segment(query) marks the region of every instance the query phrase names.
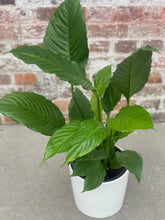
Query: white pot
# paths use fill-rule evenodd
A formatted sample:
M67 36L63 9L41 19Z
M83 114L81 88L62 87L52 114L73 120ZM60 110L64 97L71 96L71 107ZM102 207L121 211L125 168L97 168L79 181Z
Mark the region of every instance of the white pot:
M84 214L91 217L98 218L104 218L112 216L120 210L123 204L126 190L129 173L127 169L120 177L114 180L108 182L104 182L97 188L91 191L87 191L82 193L84 185L84 179L80 177L77 176L71 177L71 182L75 203L79 210ZM70 164L69 166L71 176L73 171Z

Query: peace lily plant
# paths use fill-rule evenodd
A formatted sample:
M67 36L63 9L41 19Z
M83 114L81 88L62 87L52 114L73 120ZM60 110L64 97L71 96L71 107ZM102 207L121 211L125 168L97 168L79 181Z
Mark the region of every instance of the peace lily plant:
M71 86L72 97L69 107L69 117L70 121L66 123L63 115L59 108L49 100L42 96L31 92L13 92L7 95L0 100L0 112L15 121L37 132L51 137L47 145L42 163L58 153L66 153L66 159L64 164L74 162L73 176L84 176L85 179L83 191L93 190L102 184L107 172L124 167L134 174L139 182L141 177L142 167L142 158L137 152L130 150L116 151L115 146L118 140L127 136L134 131L138 129L155 129L150 115L143 107L136 105L130 106L130 98L142 89L147 81L150 72L152 52L156 50L148 46L139 49L118 64L115 72L111 74L111 65L107 66L99 71L95 76L93 84L87 77L85 69L88 59L88 53L87 34L84 15L79 0L65 0L55 11L49 21L43 41L43 48L36 45L28 46L20 46L10 51L14 56L28 64L36 64L40 69L49 74L54 74L62 80L67 81ZM121 98L122 93L127 101L127 105L118 112L115 117L111 118L111 113ZM84 95L80 86L85 90L92 91L91 101ZM107 117L105 122L103 122L103 110Z

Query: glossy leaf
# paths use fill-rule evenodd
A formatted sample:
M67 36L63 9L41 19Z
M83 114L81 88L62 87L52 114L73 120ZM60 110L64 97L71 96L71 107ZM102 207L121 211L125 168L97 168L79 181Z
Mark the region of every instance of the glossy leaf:
M110 83L104 94L103 99L103 108L106 114L109 116L110 113L114 108L120 100L121 98L121 94L117 88L116 88Z
M44 39L43 44L43 48L46 48L61 55L70 61L75 61L82 65L84 67L85 67L87 62L88 56L88 47L87 43L85 19L79 0L65 0L56 10L49 22Z
M55 154L60 153L67 152L68 148L70 147L70 143L75 135L80 126L81 122L77 120L78 121L73 121L68 123L61 128L56 131L52 136L49 141L46 148L44 156L42 163L49 158L53 157Z
M130 97L134 94L140 91L144 86L148 79L149 73L150 73L151 63L152 51L156 50L148 46L140 49L124 60L124 61L117 65L117 68L113 75L111 82L113 83L126 98L128 103L129 103Z
M129 150L125 150L127 151L116 152L116 154L114 158L110 160L110 166L112 169L116 169L121 167L125 167L127 169L136 176L138 182L140 182L142 170L143 162L142 158L137 152Z
M74 165L73 172L72 176L85 176L93 174L93 172L95 172L99 169L100 165L100 161L98 160L89 160L87 161L75 161Z
M91 119L92 120L88 120L81 122L81 124L77 132L70 143L70 146L66 156L66 163L69 162L74 161L74 160L83 156L87 154L93 150L102 143L102 142L107 136L107 130L101 122Z
M92 111L91 106L88 99L86 97L80 90L76 88L75 93L74 91L73 96L69 106L69 117L70 121L75 120L80 120L93 119L94 116Z
M139 129L145 130L148 129L154 129L154 127L151 116L149 114L143 107L136 105L132 106L127 106L122 108L116 116L116 117L111 119L107 119L107 124L109 127L110 128L117 131L133 131Z
M96 90L97 95L100 96L104 93L109 84L111 75L111 65L110 65L108 66L107 66L102 69L95 75L94 82L94 86Z
M101 160L105 159L110 155L103 149L96 149L92 151L86 155L78 159L80 161L81 160L82 161L97 160Z
M33 130L49 136L51 136L57 129L61 127L65 124L65 120L64 117L57 106L52 103L51 101L46 99L42 96L34 93L26 92L18 93L20 92L13 92L0 99L0 112L20 124L24 125Z
M95 172L94 172L91 174L85 177L84 189L83 192L87 191L92 190L100 186L103 182L106 175L106 172L104 167L101 161L98 162L100 162L100 166L98 170Z
M66 59L59 55L54 53L47 49L44 49L34 45L35 46L21 46L11 50L10 52L14 54L13 55L22 60L27 64L35 64L41 69L45 72L48 73L52 74L53 73L57 75L61 80L63 80L67 81L73 85L80 85L85 89L89 90L93 87L92 86L91 82L87 79L85 75L85 71L78 63L74 62L70 62Z

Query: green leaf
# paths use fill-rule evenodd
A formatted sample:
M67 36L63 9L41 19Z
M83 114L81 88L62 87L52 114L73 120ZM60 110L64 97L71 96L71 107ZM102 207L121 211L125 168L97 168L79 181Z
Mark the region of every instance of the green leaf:
M115 143L120 139L127 137L128 135L132 133L132 131L123 132L115 131L115 133L113 139Z
M98 160L90 160L88 161L75 161L74 165L73 172L72 176L85 176L93 174L93 172L95 172L99 169L100 165L100 161Z
M144 86L148 79L149 73L150 73L151 63L152 51L156 50L152 48L147 46L148 47L142 48L140 49L135 52L118 65L116 70L113 76L111 81L119 90L126 98L128 103L129 103L130 97L134 94L140 91Z
M44 39L43 44L43 48L46 48L52 51L61 55L70 61L75 61L82 65L84 67L86 66L88 57L88 48L87 41L85 19L79 0L65 0L56 10L49 22Z
M99 99L95 93L93 93L91 97L91 107L93 112L96 119L97 120L103 121L102 120L102 118L99 118L103 116L98 114L100 113L99 112L103 113L102 112L102 103L100 99Z
M64 117L57 106L52 103L51 101L46 99L42 96L34 93L26 92L18 93L20 92L13 92L0 99L0 112L20 124L24 125L33 130L49 136L51 136L57 129L61 127L65 124L65 120Z
M136 176L138 182L140 182L142 170L143 162L142 158L137 152L129 150L125 150L127 151L116 152L116 154L114 158L110 161L110 166L112 169L116 169L121 167L123 166Z
M107 130L102 123L93 119L89 120L88 120L81 122L81 124L77 132L70 143L70 146L66 156L66 163L73 161L78 158L83 156L87 154L93 150L102 143L102 142L107 136Z
M94 150L87 155L89 159L90 158L92 160L101 160L105 159L109 156L107 152L108 151L106 151L102 149L96 150L98 149Z
M69 117L70 121L75 120L79 120L93 119L94 116L92 111L91 106L88 99L83 94L80 90L76 88L75 93L74 91L73 96L69 106Z
M80 158L78 158L79 162L80 160L82 161L86 161L89 160L87 161L92 160L101 160L105 159L110 155L107 153L108 152L102 149L96 149L92 151L86 155Z
M83 192L87 191L92 190L100 186L103 182L106 175L106 172L104 167L101 161L98 162L100 162L100 166L98 170L92 174L86 176L85 179L84 187Z
M70 143L75 135L80 126L81 122L81 121L76 120L78 121L73 121L68 123L61 128L56 131L52 136L49 141L46 148L44 156L42 163L48 159L49 158L53 157L55 154L60 153L67 152L68 149L70 145Z
M109 116L110 113L114 108L120 100L121 98L121 94L117 88L116 88L110 83L104 94L103 99L103 108L106 114Z
M22 60L27 64L35 64L41 69L45 72L48 73L52 74L53 73L57 75L61 80L63 80L67 81L73 85L80 85L85 89L89 90L93 87L92 86L91 82L87 79L85 75L85 71L78 63L73 61L71 62L61 56L50 51L51 50L41 48L38 46L32 45L34 46L21 46L11 50L10 52L14 54L13 55Z
M111 65L107 66L100 70L96 75L94 79L94 86L96 90L97 95L100 96L102 95L108 86L110 81L111 73Z
M149 114L143 107L136 105L132 106L127 106L122 108L116 116L116 117L111 119L107 119L107 124L109 128L118 131L133 131L137 129L141 129L143 130L150 129L154 129L154 127L151 116Z

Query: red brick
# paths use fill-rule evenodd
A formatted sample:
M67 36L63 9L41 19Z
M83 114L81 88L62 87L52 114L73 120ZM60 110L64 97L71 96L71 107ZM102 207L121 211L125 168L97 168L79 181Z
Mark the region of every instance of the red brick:
M160 73L158 72L151 72L151 73L148 79L148 83L162 83L162 78Z
M110 42L108 41L93 41L89 43L89 48L90 52L101 53L103 52L108 53L109 52Z
M103 24L90 24L87 26L88 32L88 37L95 37L93 38L98 37L102 37L106 38L113 37L121 37L119 38L125 37L127 36L128 28L128 26L123 24L116 24L116 25L105 23L101 23Z
M5 123L8 124L16 124L16 122L5 116L4 119L5 117Z
M164 23L156 22L155 23L154 19L152 24L141 24L143 23L129 24L128 27L128 37L132 38L136 37L137 38L147 38L158 39L158 38L161 39L161 38L164 39L165 37L165 21Z
M136 45L136 41L128 40L124 40L126 41L118 41L115 45L115 51L119 53L127 53L135 51L137 49Z
M67 100L63 99L57 99L59 100L55 100L54 103L54 104L58 106L60 110L64 113L68 112L68 108L69 106L70 100L66 99Z
M9 75L3 74L4 75L0 75L0 84L5 85L10 84L11 80L10 82L10 78Z
M0 40L20 40L21 38L21 28L20 26L12 25L14 26L10 25L0 25Z
M47 24L34 24L32 25L27 25L22 27L23 33L23 38L26 39L42 39L45 34Z
M116 23L131 22L144 22L142 23L148 22L146 23L151 22L154 20L159 20L164 19L164 14L165 8L161 5L156 6L154 5L149 6L145 5L139 5L141 6L135 5L137 6L100 6L96 7L96 6L86 8L86 13L87 21L91 23L101 23L106 21L111 23L118 22Z
M163 57L153 58L152 66L157 69L158 68L165 68L165 57L161 56Z
M160 105L160 100L158 99L154 99L156 100L153 99L151 100L144 100L140 102L140 105L146 109L147 111L147 109L158 110Z
M115 106L114 110L120 110L122 107L127 106L127 101L125 100L120 100L118 104ZM130 100L130 105L135 105L136 104L136 100Z
M23 86L32 85L36 85L36 75L32 73L20 74L21 73L17 74L14 75L15 79L16 85L25 85Z
M0 43L0 53L4 53L6 48L5 44ZM6 52L7 52L7 51L6 50Z
M37 19L41 21L48 21L53 14L56 8L57 7L43 7L45 8L41 7L36 9Z
M163 41L161 40L145 40L147 41L143 41L143 46L144 46L148 45L158 50L159 51L161 51L163 48Z
M15 4L15 0L0 0L0 5L13 4Z

